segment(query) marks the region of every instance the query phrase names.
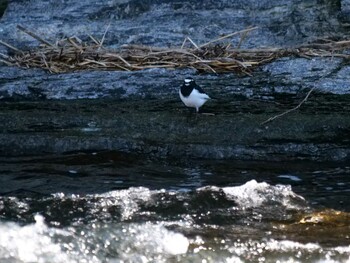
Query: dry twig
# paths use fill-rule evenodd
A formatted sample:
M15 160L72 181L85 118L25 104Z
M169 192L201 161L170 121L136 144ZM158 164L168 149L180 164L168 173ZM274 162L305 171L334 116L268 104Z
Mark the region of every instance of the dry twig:
M17 28L25 33L29 35L40 42L48 46L54 47L54 45L43 39L36 34L27 29L20 25L17 25Z
M15 47L7 43L0 40L0 44L18 53L22 53L22 51L21 51Z
M207 46L210 44L221 41L227 38L229 38L238 34L245 33L256 29L259 27L249 27L249 28L235 32L232 33L221 37L214 40L212 40L200 46L200 48Z
M100 50L103 45L105 38L106 35L109 29L111 23L110 22L107 26L102 38L99 45L98 50Z
M316 87L312 87L314 88L311 88L305 97L297 106L282 113L274 116L268 119L261 123L261 125L267 124L268 123L289 113L294 111L300 108L302 104L306 102L310 95Z

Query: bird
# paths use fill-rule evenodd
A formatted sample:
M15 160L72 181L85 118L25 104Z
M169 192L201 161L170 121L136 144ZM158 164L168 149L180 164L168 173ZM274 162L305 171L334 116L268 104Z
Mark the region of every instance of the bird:
M200 108L206 101L210 99L210 97L204 92L202 88L195 83L194 79L190 77L186 77L183 84L179 90L179 94L180 98L182 101L187 107L191 107L196 108L196 113L198 113Z

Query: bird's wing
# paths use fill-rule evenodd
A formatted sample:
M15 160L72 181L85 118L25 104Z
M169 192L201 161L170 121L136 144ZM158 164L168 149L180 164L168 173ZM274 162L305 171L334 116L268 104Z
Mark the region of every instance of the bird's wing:
M205 99L206 100L210 99L210 98L207 94L203 93L200 93L197 89L197 88L193 90L191 94L192 95L197 98Z
M198 91L200 93L205 94L204 90L199 86L197 84L195 87Z

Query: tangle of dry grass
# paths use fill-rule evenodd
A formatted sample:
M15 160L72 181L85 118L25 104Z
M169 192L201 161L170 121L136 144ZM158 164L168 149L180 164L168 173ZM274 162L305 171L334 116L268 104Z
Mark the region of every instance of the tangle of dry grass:
M90 35L91 42L84 42L77 37L64 38L55 43L51 43L32 32L22 26L17 26L17 28L39 41L41 45L33 50L23 51L1 40L0 43L12 51L13 55L9 56L0 53L0 61L10 66L15 66L27 68L43 68L53 73L59 73L83 70L116 70L131 71L152 68L193 68L201 72L221 73L236 72L251 75L253 68L278 58L287 56L312 57L337 57L350 58L349 54L344 53L350 46L350 40L344 41L325 41L314 44L303 45L295 48L278 48L244 49L240 48L242 42L250 31L257 28L253 27L226 35L199 46L190 38L186 38L181 47L175 48L164 48L136 45L127 45L115 50L104 48L103 44L108 27L100 41ZM234 47L223 42L226 39L237 35L241 37L238 46ZM191 47L185 47L186 43L190 43Z

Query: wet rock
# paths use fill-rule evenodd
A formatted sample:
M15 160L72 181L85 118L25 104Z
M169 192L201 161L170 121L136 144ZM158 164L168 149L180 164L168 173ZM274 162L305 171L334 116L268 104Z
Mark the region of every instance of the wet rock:
M103 71L87 71L53 75L41 69L22 69L14 67L0 66L0 97L1 101L0 130L0 155L19 155L109 150L138 153L153 157L261 160L285 160L348 161L350 152L348 134L350 130L349 109L349 67L342 58L307 58L288 57L279 59L254 70L251 76L232 74L216 75L212 74L198 75L191 69L166 70L156 69L131 72ZM251 25L259 25L259 29L251 33L244 43L244 47L281 46L290 46L310 41L318 37L348 37L346 22L347 1L314 1L234 1L192 1L182 2L165 0L153 1L126 0L94 3L70 1L60 2L26 1L11 1L0 23L0 39L20 47L38 45L37 41L16 30L16 24L23 24L53 42L61 37L75 35L83 39L91 35L101 38L106 27L110 23L105 45L112 48L125 44L142 44L160 46L179 46L187 35L198 43L204 43L220 35L243 29ZM194 76L197 82L212 96L219 100L208 102L202 110L215 116L196 115L186 109L178 98L178 87L187 75ZM317 88L300 109L266 125L260 125L266 119L297 106L313 86ZM236 45L240 39L234 37L231 44ZM0 53L7 53L1 46Z
M8 102L1 104L0 156L33 155L82 151L95 151L112 150L142 154L150 158L167 158L190 159L194 158L215 159L265 160L283 160L348 161L350 152L348 134L350 130L349 107L348 99L339 100L338 96L325 98L329 108L324 111L325 103L319 104L320 98L311 99L300 112L295 113L278 120L271 124L261 125L262 121L282 110L273 103L239 100L232 102L230 109L219 104L207 102L206 110L216 115L199 115L187 112L179 100L146 100L142 103L138 100L96 100ZM335 111L337 104L341 106Z

